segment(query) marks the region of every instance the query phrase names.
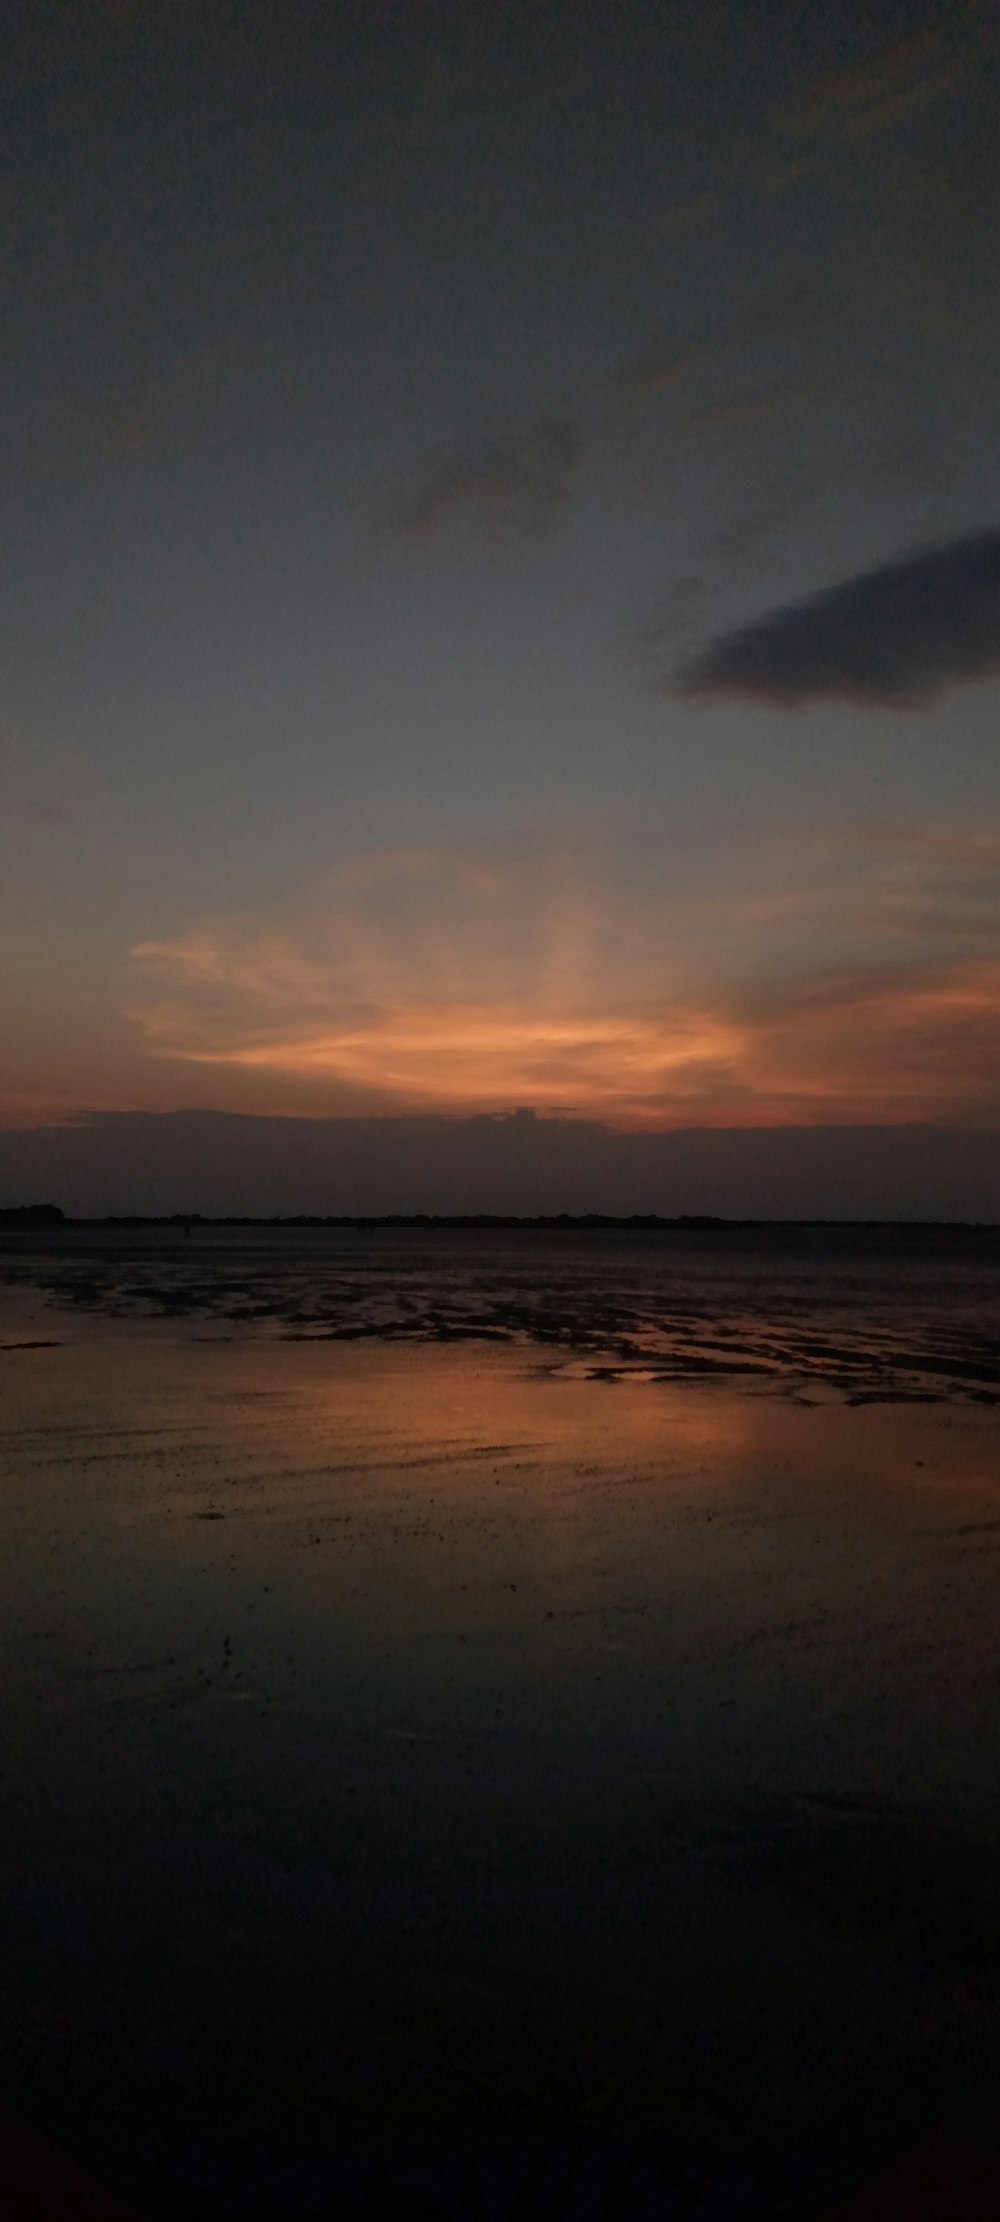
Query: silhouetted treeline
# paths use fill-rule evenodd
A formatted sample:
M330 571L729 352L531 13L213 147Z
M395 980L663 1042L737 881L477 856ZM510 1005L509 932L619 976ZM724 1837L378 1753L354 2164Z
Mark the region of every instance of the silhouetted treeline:
M263 1216L243 1215L208 1216L198 1213L175 1213L168 1216L114 1215L83 1223L129 1227L148 1226L263 1226L335 1228L351 1228L363 1231L385 1228L499 1229L520 1228L547 1230L564 1228L709 1229L746 1223L705 1215L686 1215L670 1218L653 1213L624 1216L595 1213L579 1214L564 1213L539 1215L494 1214L427 1214L337 1215L303 1214Z
M756 1230L861 1229L913 1236L933 1231L996 1234L1000 1229L993 1221L859 1219L807 1217L726 1217L709 1214L664 1215L653 1213L619 1215L594 1212L527 1215L490 1213L345 1215L341 1214L209 1215L195 1212L164 1215L115 1214L69 1219L53 1207L24 1207L19 1211L0 1212L0 1225L132 1228L180 1228L186 1233L201 1228L345 1229L367 1234L381 1230L475 1231L514 1230L547 1232L596 1230L679 1233L746 1232Z
M65 1215L60 1208L52 1204L33 1204L22 1206L0 1207L0 1227L45 1227L65 1224Z

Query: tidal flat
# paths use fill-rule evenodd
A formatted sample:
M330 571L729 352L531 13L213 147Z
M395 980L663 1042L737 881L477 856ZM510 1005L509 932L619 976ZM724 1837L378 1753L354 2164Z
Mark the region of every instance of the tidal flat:
M1000 2080L1000 1244L990 1233L796 1230L693 1237L81 1230L0 1242L0 1947L3 2098L123 2190L150 2219L359 2215L380 2196L394 2213L622 2212L700 2222L808 2216L922 2128Z

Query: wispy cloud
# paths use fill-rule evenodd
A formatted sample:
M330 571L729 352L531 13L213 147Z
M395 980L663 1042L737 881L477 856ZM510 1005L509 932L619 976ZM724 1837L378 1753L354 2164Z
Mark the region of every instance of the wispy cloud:
M160 381L148 380L105 400L92 414L93 437L101 454L109 461L126 462L148 449L162 433L167 418L171 397Z
M719 198L716 190L708 188L664 208L659 217L657 225L662 235L669 236L686 232L706 222L717 210Z
M732 393L704 393L752 352L799 340L804 330L820 327L826 317L800 286L763 299L744 313L692 337L662 336L618 363L568 407L554 405L527 422L436 458L390 501L386 518L393 531L414 545L474 540L510 550L550 539L568 519L587 472L629 437L638 423L662 404L673 405L678 437L692 429L738 426L826 396L819 379L778 373L766 362L755 366L759 382Z
M605 382L606 397L614 410L629 413L639 412L686 385L693 374L699 370L712 351L708 343L680 343L673 345L665 342L650 348L612 371Z
M604 401L616 415L632 416L676 394L690 397L692 387L703 374L763 343L782 342L798 338L804 329L818 327L824 320L823 314L801 286L765 298L741 315L722 322L692 339L661 338L610 372L604 382ZM800 382L794 381L794 389L797 395ZM781 381L791 389L793 381Z
M830 698L889 708L918 707L958 684L1000 672L1000 531L991 531L891 562L715 639L676 674L673 684L686 696L734 695L787 707Z
M12 806L16 815L44 824L68 827L75 826L77 822L75 814L68 806L60 802L28 796L14 798Z
M974 9L959 5L946 8L934 21L919 32L890 41L868 57L817 79L797 106L774 119L778 128L796 138L855 142L906 118L916 109L934 103L964 89L969 58L965 36Z
M547 412L522 429L485 439L473 449L442 459L414 489L397 497L390 518L398 531L418 539L434 539L471 531L505 543L524 543L545 538L559 525L574 495L587 455L587 440L580 423L567 415Z
M996 1121L1000 1113L996 1066L1000 1049L1000 961L966 961L960 964L828 969L772 997L749 1002L744 1014L751 1046L744 1077L755 1099L769 1104L771 1115L822 1117L824 1104L834 1115L904 1122L911 1118Z
M172 939L137 947L134 1016L152 1055L230 1073L234 1103L253 1108L259 1082L285 1076L289 1107L317 1107L317 1088L351 1089L359 1109L496 1110L524 1103L645 1126L1000 1115L1000 836L870 825L778 847L738 885L720 858L704 882L672 885L641 838L614 857L536 838L490 848L386 853L346 865L294 916L213 918Z
M758 421L815 402L820 391L816 381L800 379L776 382L721 395L700 403L688 411L684 419L685 429L711 431L742 430Z

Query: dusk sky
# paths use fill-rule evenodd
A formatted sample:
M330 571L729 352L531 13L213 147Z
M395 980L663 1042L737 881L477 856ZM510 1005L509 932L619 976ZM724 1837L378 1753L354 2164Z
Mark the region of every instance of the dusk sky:
M626 1127L935 1124L1000 1127L1000 10L906 0L615 0L615 5L253 0L9 0L2 33L3 573L0 1126L54 1126L85 1113L199 1109L326 1116L532 1108Z

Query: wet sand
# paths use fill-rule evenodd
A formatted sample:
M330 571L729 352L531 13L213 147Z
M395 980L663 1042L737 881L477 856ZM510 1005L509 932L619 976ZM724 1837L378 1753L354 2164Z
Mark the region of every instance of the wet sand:
M532 2196L584 2212L743 2218L815 2213L935 2120L1000 2078L1000 1787L995 1769L1000 1578L1000 1414L975 1396L869 1401L814 1375L671 1380L661 1368L535 1340L301 1337L273 1307L262 1323L53 1303L51 1281L17 1272L0 1307L2 1619L0 1930L5 2098L152 2217L322 2215L386 2196L398 2211L531 2211Z

